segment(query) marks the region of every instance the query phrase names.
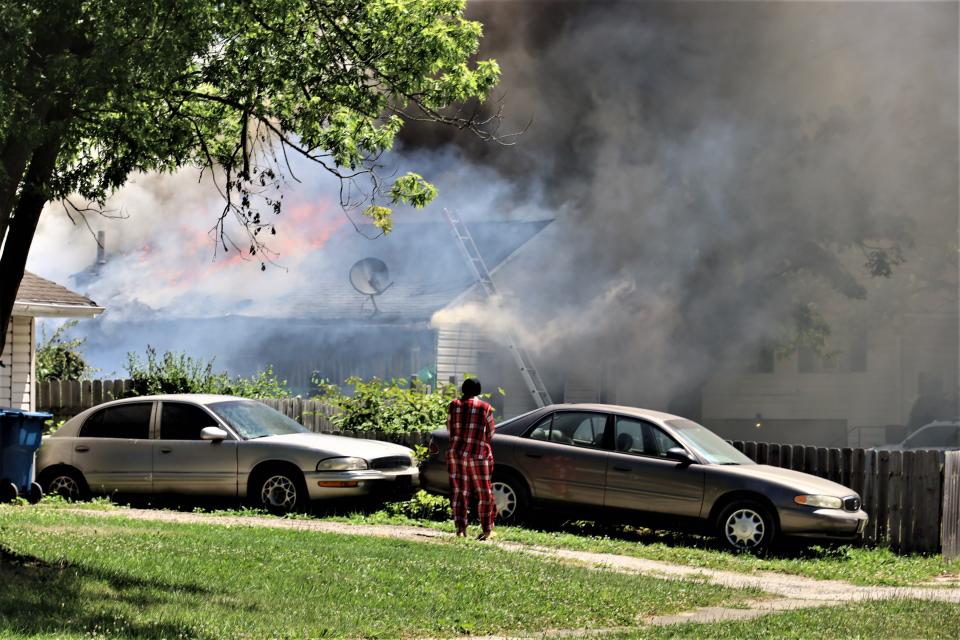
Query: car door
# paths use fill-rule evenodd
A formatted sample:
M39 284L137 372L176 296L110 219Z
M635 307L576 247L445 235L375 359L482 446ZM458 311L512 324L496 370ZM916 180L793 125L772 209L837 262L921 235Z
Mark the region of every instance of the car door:
M539 500L589 505L598 507L602 506L608 453L603 448L608 418L606 413L575 411L557 411L539 421L533 428L516 446L514 455L518 465L531 482L534 495Z
M92 491L99 493L149 493L152 489L152 469L150 431L155 402L131 402L108 406L92 414L83 424L73 444L73 465L80 470Z
M202 440L200 435L203 428L211 426L221 426L218 420L200 406L191 403L162 401L158 412L159 418L157 437L153 443L153 484L155 493L167 493L228 496L237 496L237 441L231 436L221 441Z
M666 450L681 446L678 442L653 423L639 419L617 416L613 418L614 428L614 450L609 454L606 478L605 506L653 513L697 517L700 513L704 489L704 473L701 465L685 465L666 458Z

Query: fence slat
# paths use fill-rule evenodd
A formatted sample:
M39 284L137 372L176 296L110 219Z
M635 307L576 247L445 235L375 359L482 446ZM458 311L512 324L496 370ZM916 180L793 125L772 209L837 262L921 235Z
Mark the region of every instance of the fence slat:
M942 553L945 559L950 560L960 557L960 451L946 452L944 464L943 481L942 516L941 539Z
M888 466L888 501L887 534L888 545L894 550L899 549L902 542L903 510L902 506L903 492L903 451L891 451Z
M886 451L879 451L877 458L877 473L878 481L877 488L878 496L877 503L883 513L876 513L876 540L882 540L886 539L889 519L889 498L890 476L889 468L890 458L890 452Z

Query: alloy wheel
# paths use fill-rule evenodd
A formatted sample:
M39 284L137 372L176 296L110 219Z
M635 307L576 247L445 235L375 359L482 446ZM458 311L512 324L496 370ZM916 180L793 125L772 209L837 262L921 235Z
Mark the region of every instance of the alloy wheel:
M277 475L269 477L263 484L261 491L261 500L264 505L274 509L286 511L292 511L297 503L297 488L293 481L285 475Z
M728 543L736 549L749 550L757 548L764 540L767 529L766 523L761 514L751 508L740 508L731 512L724 524L724 534Z
M497 515L502 519L508 519L512 517L516 511L518 499L517 494L513 487L503 482L492 482L492 488Z
M76 479L68 475L60 475L51 479L48 486L48 493L52 495L58 495L69 500L79 500L81 493L80 486Z

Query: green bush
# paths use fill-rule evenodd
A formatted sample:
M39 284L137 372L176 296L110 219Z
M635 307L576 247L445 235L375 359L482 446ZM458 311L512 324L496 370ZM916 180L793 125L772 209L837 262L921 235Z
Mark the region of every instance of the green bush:
M58 328L48 337L45 330L41 328L41 338L36 347L36 376L39 381L54 379L61 380L71 380L80 379L92 373L92 369L88 365L81 351L86 338L79 338L71 340L65 340L65 333L78 324L76 320L72 320L65 323Z
M338 413L330 417L331 422L341 430L381 430L388 433L403 433L415 431L431 431L445 426L449 403L458 395L455 386L447 385L432 391L424 384L416 380L411 383L401 377L385 381L375 378L365 381L358 377L351 377L345 382L353 388L353 394L344 394L338 386L322 381L317 384L321 390L317 399L338 409Z
M452 509L450 501L447 497L429 494L425 491L421 490L406 501L385 504L385 511L392 516L404 516L412 519L421 520L444 521L452 519Z
M232 395L250 398L284 398L292 395L287 388L285 380L279 380L273 371L272 366L250 377L239 376L232 378L224 372L215 373L213 360L205 361L180 353L165 352L162 356L158 356L156 349L148 344L145 359L132 352L128 353L126 370L133 382L132 395L143 395L189 393L203 393Z

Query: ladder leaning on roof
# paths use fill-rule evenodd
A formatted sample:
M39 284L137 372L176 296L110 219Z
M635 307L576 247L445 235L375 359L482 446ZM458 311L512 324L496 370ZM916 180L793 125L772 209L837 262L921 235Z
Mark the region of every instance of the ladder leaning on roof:
M498 296L498 292L494 284L490 273L465 223L453 212L443 208L444 215L451 226L459 248L465 260L472 270L485 294L491 298ZM537 406L542 407L552 404L552 400L537 370L533 365L527 352L518 345L512 332L508 328L505 332L509 349L519 369L522 378Z

